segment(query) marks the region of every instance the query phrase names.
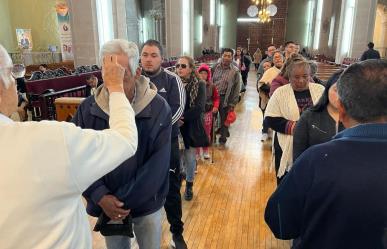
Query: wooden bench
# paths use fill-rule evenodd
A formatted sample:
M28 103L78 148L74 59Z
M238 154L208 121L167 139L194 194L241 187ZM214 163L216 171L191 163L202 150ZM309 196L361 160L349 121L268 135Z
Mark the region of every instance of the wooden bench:
M348 67L352 64L356 63L357 62L361 60L358 58L351 58L347 57L345 58L344 58L342 63L341 66L344 67Z
M85 98L81 97L61 97L55 99L56 119L58 121L65 121L69 122L74 116L78 107L82 102Z

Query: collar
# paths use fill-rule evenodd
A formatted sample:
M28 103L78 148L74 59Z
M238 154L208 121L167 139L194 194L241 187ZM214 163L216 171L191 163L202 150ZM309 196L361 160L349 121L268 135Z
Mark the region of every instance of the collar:
M4 123L6 124L13 123L14 121L8 117L4 115L1 113L0 114L0 123Z
M370 123L368 124L360 124L351 128L346 129L335 136L334 139L352 139L363 140L363 139L379 141L382 140L386 141L387 139L387 123L383 124Z
M130 102L132 106L134 105L136 101L137 93L136 86L134 89L134 93L132 101Z
M107 121L109 121L109 116L99 107L97 103L93 102L91 107L90 109L90 113L94 116L96 116L103 119ZM152 110L151 105L147 105L141 112L135 115L135 119L151 118L152 116ZM1 116L0 118L0 123L1 121Z

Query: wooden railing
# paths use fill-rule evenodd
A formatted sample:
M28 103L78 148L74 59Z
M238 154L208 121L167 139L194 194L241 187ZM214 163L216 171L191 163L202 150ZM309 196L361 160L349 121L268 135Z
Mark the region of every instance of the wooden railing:
M80 86L60 91L54 92L56 91L51 91L47 93L39 95L30 95L29 103L29 107L32 113L32 120L36 121L47 120L56 120L55 98L64 97L86 97L86 85L82 85L84 86Z

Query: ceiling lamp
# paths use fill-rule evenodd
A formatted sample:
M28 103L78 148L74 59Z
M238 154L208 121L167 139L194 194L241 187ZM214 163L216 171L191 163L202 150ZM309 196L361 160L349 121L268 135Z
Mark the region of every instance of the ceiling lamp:
M257 22L266 23L271 21L271 17L275 15L276 14L278 9L277 8L273 3L272 5L272 0L252 0L253 5L252 5L248 8L247 13L250 17L257 17Z

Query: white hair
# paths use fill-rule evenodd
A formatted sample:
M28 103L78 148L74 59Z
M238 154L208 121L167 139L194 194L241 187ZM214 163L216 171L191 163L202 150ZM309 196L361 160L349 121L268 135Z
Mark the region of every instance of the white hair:
M139 60L139 50L137 45L133 42L128 41L123 39L115 39L105 43L102 47L100 53L100 61L102 64L103 57L108 54L117 54L115 55L123 54L127 55L129 59L129 65L132 75L136 75L136 69L138 68Z
M11 59L8 53L4 47L0 44L0 81L7 90L12 83L12 76L9 70L6 69L12 68L13 64Z

